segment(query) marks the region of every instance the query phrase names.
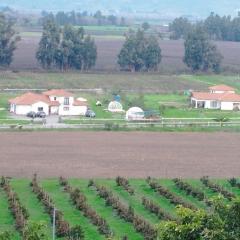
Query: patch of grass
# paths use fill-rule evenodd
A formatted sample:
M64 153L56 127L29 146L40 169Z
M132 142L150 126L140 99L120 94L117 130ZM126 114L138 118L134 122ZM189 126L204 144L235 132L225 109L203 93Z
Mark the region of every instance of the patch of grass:
M96 182L106 187L113 192L114 196L120 197L119 198L120 200L128 206L133 206L136 214L141 216L148 221L153 224L157 224L159 221L159 219L153 214L149 213L149 211L147 211L141 203L141 198L138 198L138 196L131 196L121 187L117 186L115 181L113 180L98 180Z
M63 212L64 216L64 219L69 222L71 226L79 225L84 226L85 239L88 240L92 240L94 239L99 240L103 240L104 238L103 236L99 234L96 227L90 223L88 219L82 215L82 213L73 206L70 201L69 195L61 190L59 185L58 180L44 180L40 183L44 189L49 195L53 200L56 208Z
M43 206L38 200L36 196L32 191L30 185L30 181L25 179L13 179L10 184L13 188L13 189L17 194L19 198L21 203L27 208L30 216L28 221L37 222L40 220L47 224L48 228L48 235L50 238L51 234L51 221L49 215L44 212L44 208Z
M228 76L224 75L182 75L181 77L186 80L188 81L192 81L201 83L206 84L209 86L221 84L225 84L233 87L237 89L238 90L240 90L240 79L239 75ZM196 90L198 89L193 89Z
M194 187L198 189L203 192L204 192L205 196L209 199L213 198L214 197L218 196L218 193L213 192L212 190L208 188L198 179L192 179L190 180L186 180L186 182L187 182L193 186Z
M140 197L144 197L144 196L150 199L156 203L162 208L170 214L170 215L175 216L176 216L175 211L176 210L175 206L170 203L169 200L163 197L158 194L152 189L149 187L145 180L139 179L130 179L129 181L134 190L135 190L135 194L136 194Z
M8 231L12 233L12 240L20 240L20 236L19 235L16 231L14 227L15 223L13 217L10 212L8 208L9 205L8 204L7 198L4 192L0 189L0 232L3 232Z
M134 239L139 240L144 238L139 234L137 233L136 232L131 224L126 222L122 219L118 217L118 216L110 206L106 206L104 200L98 196L95 190L87 187L88 183L88 180L84 180L72 179L69 182L71 186L77 187L80 188L87 198L87 200L88 204L96 210L98 214L106 219L110 227L113 231L116 236L118 237L122 237L125 235L129 236L129 239Z
M163 180L159 180L159 183L181 198L186 202L194 205L195 207L200 208L206 208L206 206L203 202L199 201L195 198L189 195L188 195L183 191L176 187L173 181L168 179L161 179Z

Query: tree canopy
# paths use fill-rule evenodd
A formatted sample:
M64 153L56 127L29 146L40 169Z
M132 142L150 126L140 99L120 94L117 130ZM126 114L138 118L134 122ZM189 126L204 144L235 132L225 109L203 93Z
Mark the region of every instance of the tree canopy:
M133 72L142 70L145 71L156 70L161 61L161 49L158 42L157 38L153 36L146 36L144 31L139 30L136 32L131 32L126 38L126 40L118 56L118 63L122 69L129 70Z
M97 55L97 49L94 40L89 36L85 36L83 28L75 28L70 25L65 25L61 33L60 29L52 19L48 19L44 25L43 33L36 56L38 60L41 64L43 68L47 68L56 67L64 71L71 69L88 70L94 66L96 61Z
M16 32L13 27L14 25L14 21L10 19L7 19L4 15L0 13L0 66L7 67L10 65L13 59L13 55L16 48L16 45L19 40L20 40L20 37L16 35Z
M170 39L175 39L185 38L190 31L191 31L193 27L202 26L203 30L204 30L211 40L234 41L240 41L240 15L234 18L225 15L221 16L212 12L206 19L193 24L187 18L179 17L181 18L177 18L169 25L169 29L171 33Z
M171 33L170 38L174 40L181 39L181 38L185 38L189 32L190 32L192 28L192 24L190 22L187 18L179 17L181 18L177 18L169 25L169 29Z
M207 35L201 27L194 27L191 32L189 32L185 40L184 47L185 45L185 51L184 62L187 66L191 68L192 71L206 71L211 70L215 72L219 72L220 71L222 56L215 45L209 41Z
M158 227L158 239L161 240L236 240L240 239L240 199L236 199L231 202L228 206L220 196L212 200L211 207L210 211L199 210L197 211L192 210L181 207L179 207L177 212L178 216L178 221L169 221L160 223Z

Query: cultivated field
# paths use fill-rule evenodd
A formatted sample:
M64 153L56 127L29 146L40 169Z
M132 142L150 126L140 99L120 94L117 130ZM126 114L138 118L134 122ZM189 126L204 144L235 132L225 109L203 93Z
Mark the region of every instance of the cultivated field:
M99 179L92 181L90 185L88 180L76 179L62 179L63 181L56 179L44 179L33 182L33 188L30 185L31 180L23 179L11 179L9 187L11 191L16 193L20 202L28 214L27 221L43 221L48 226L48 230L47 234L51 237L51 213L49 206L53 204L57 210L63 214L61 220L57 222L57 230L63 220L72 227L79 224L84 230L85 240L99 240L106 239L109 233L114 235L118 240L125 236L130 240L144 240L144 233L137 226L142 223L138 223L132 219L141 219L147 226L147 230L154 229L154 226L164 220L171 220L177 218L176 211L176 207L179 203L186 207L194 209L208 209L210 199L217 196L221 193L225 196L225 203L229 203L233 197L240 196L240 190L238 186L233 187L227 180L214 179L198 180L193 180L147 179L130 179L127 183L121 180L117 181L108 179ZM9 204L7 198L7 194L0 186L0 232L8 230L13 233L12 240L20 240L19 233L14 229L15 221L8 208ZM73 199L78 199L77 196L82 200L80 204L84 204L84 208L77 209ZM76 189L80 189L79 195L70 194ZM132 206L131 215L127 213L129 206ZM193 192L186 191L182 183L189 189ZM109 200L107 194L113 194ZM126 210L125 214L119 210ZM95 221L101 219L107 221ZM68 192L63 190L68 188Z
M35 171L42 177L57 177L61 175L69 177L91 178L94 177L115 177L118 175L135 178L140 178L150 176L161 178L183 177L188 178L197 178L206 175L223 178L235 176L239 176L240 163L239 160L239 147L240 135L232 133L164 133L142 132L97 132L83 132L29 132L11 133L5 132L0 133L1 142L0 149L0 175L4 175L16 177L30 177Z
M96 66L94 70L107 71L114 71L119 70L117 62L117 56L119 52L124 41L124 38L120 36L114 36L110 35L108 36L95 36L96 43L98 48L98 57ZM180 73L188 71L182 61L183 57L184 51L183 41L176 41L164 40L159 42L162 49L162 54L163 58L160 67L160 72L169 73ZM35 58L35 54L38 44L40 38L40 34L22 33L22 42L19 42L18 49L15 54L15 58L11 68L16 69L39 69L39 65L37 63ZM239 62L240 47L240 43L232 42L217 42L217 45L224 57L223 66L226 71L239 73L240 61Z

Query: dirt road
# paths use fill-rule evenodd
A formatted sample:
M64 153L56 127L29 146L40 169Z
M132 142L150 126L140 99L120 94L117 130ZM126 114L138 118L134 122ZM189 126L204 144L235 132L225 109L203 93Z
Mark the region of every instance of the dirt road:
M42 177L57 177L61 175L72 177L86 178L97 177L114 177L118 175L140 178L150 176L162 178L167 177L184 177L195 178L207 175L214 177L231 177L240 175L240 134L226 133L158 133L133 132L129 133L123 132L32 132L27 133L0 133L1 144L0 145L0 175L20 177L31 177L35 171Z

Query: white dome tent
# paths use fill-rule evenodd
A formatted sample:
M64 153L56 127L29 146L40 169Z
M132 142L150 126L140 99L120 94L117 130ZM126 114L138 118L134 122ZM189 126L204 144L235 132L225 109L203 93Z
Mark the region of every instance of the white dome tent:
M129 109L126 113L126 120L131 121L143 120L144 118L144 112L141 108L137 107L133 107Z
M110 102L108 106L108 110L109 112L118 113L124 112L123 107L121 103L117 101L114 101Z

